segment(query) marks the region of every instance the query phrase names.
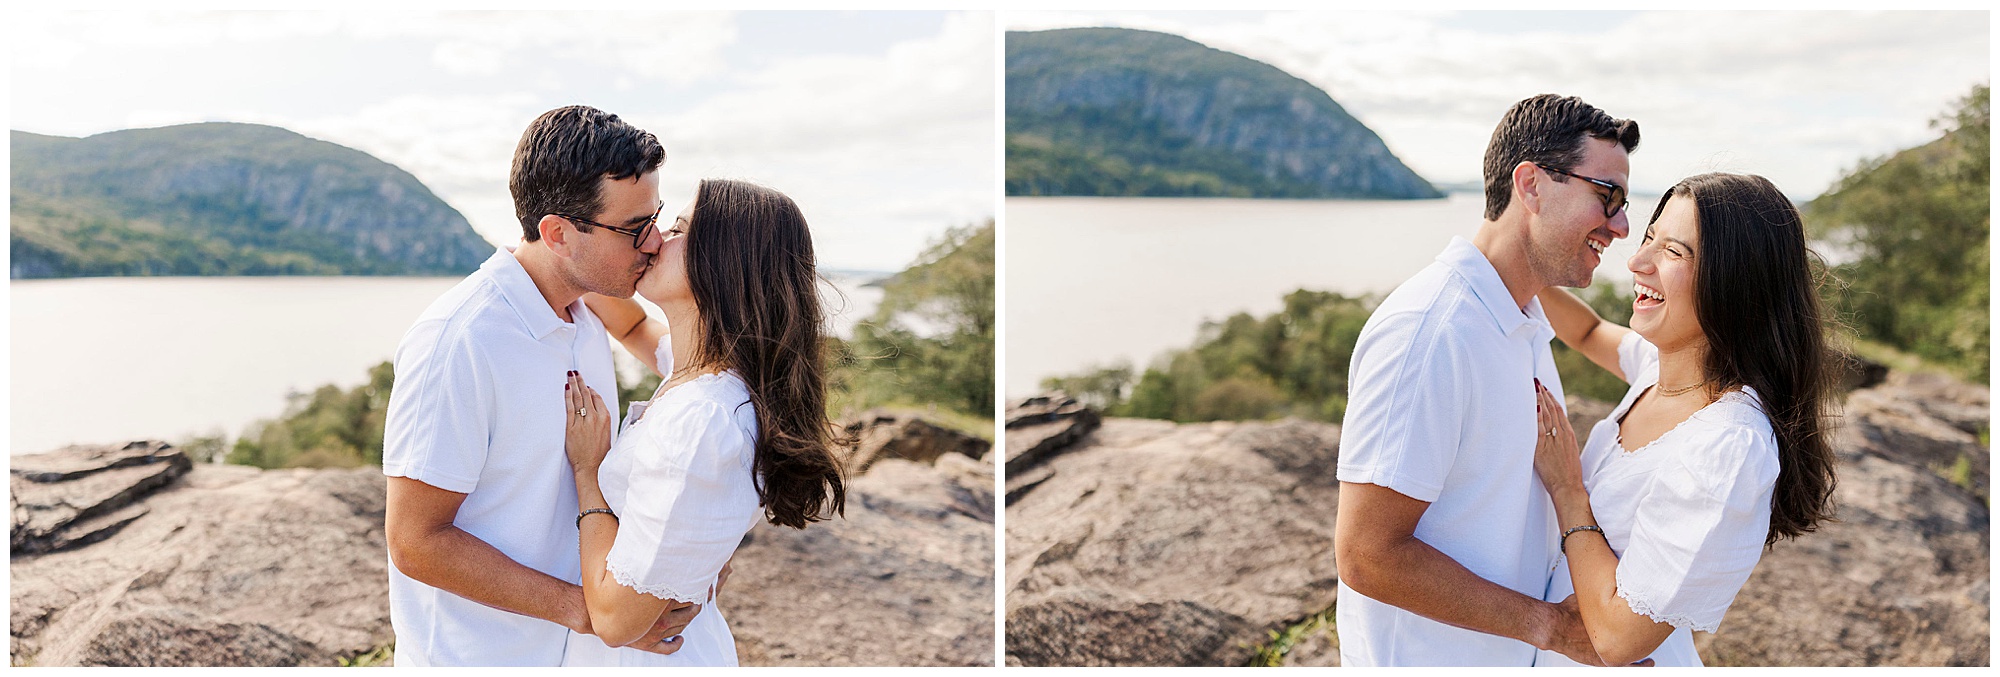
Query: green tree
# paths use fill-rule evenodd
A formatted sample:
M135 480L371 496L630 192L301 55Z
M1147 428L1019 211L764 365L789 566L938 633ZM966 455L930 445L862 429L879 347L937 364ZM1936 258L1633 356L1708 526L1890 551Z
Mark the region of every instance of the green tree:
M1833 270L1847 287L1829 289L1829 302L1858 335L1960 370L1968 377L1983 382L1989 378L1990 87L1982 83L1955 104L1955 110L1932 121L1942 137L1923 146L1863 162L1807 207L1807 216L1817 235L1831 238L1854 255Z
M369 370L369 382L349 391L327 384L310 394L294 393L282 418L253 423L231 450L226 460L230 463L268 468L301 467L350 467L380 463L382 459L385 416L394 379L392 362L384 361Z
M1043 379L1043 389L1061 390L1112 415L1180 421L1257 420L1286 416L1336 423L1343 418L1347 401L1347 374L1358 336L1380 299L1301 289L1286 295L1281 311L1261 318L1243 312L1220 321L1204 322L1193 345L1164 354L1136 378L1127 364L1094 368L1078 374ZM1555 357L1567 393L1608 401L1620 399L1627 388L1621 380L1558 344ZM1631 294L1605 282L1579 293L1602 317L1621 324L1630 322Z
M1073 397L1086 405L1106 410L1124 401L1134 376L1133 368L1128 362L1105 367L1095 367L1080 374L1045 378L1039 383L1042 389L1048 391L1060 391Z
M1264 419L1287 415L1336 423L1344 415L1347 369L1356 339L1376 301L1371 298L1348 297L1335 293L1301 289L1286 295L1281 311L1261 318L1242 312L1223 320L1204 323L1193 346L1161 356L1133 382L1131 369L1121 365L1043 381L1043 387L1064 390L1115 415L1187 421Z
M885 282L883 300L873 316L856 327L850 342L829 341L830 349L835 352L833 382L853 407L883 404L931 404L978 417L990 417L994 407L995 233L993 220L980 225L954 228L929 246L913 265Z

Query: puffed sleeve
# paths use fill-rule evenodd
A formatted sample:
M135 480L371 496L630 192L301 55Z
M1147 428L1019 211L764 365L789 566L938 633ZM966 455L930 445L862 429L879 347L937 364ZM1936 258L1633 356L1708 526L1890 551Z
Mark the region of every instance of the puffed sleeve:
M1681 628L1715 632L1732 600L1749 577L1762 552L1769 526L1771 502L1777 471L1775 440L1767 429L1733 425L1661 451L1672 451L1682 455L1665 466L1639 501L1630 540L1616 570L1617 593L1638 614Z
M685 602L704 602L710 586L757 515L758 503L750 468L751 441L727 407L710 399L670 403L663 411L649 412L646 417L663 416L645 426L646 437L635 449L626 502L619 517L618 533L606 560L607 569L619 584L660 598Z
M394 365L396 380L386 414L382 469L386 476L411 478L451 492L470 493L476 488L485 464L491 435L491 414L495 408L492 379L466 326L433 320L414 327L398 351Z
M1386 318L1375 331L1365 333L1357 345L1350 369L1350 400L1343 420L1342 443L1336 470L1339 481L1379 485L1424 502L1436 502L1462 448L1465 406L1461 400L1466 388L1463 378L1468 369L1452 334L1438 325L1441 320L1412 312Z
M1659 351L1657 347L1644 339L1635 331L1625 333L1618 346L1619 367L1627 384L1637 382L1642 374L1649 369L1656 367L1659 361Z

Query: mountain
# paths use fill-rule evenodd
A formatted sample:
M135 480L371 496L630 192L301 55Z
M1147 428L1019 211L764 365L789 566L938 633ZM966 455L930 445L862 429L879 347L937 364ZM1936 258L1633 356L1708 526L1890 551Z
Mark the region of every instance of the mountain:
M1435 198L1443 195L1397 159L1376 134L1351 116L1324 91L1273 66L1169 34L1112 27L1006 33L1006 189L1008 195L1212 196L1304 198Z
M406 171L359 151L271 126L233 123L202 123L147 129L124 130L77 138L11 132L10 278L149 275L457 275L473 271L494 250L461 215Z

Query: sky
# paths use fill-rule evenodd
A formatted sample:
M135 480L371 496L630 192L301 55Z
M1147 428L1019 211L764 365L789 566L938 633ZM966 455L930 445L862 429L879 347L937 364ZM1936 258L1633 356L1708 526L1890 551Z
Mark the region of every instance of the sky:
M112 12L10 13L11 129L67 136L204 121L267 123L363 151L409 171L467 217L477 232L498 245L521 238L506 185L512 151L526 125L545 110L578 103L605 109L658 136L668 151L660 188L670 214L690 200L700 177L756 180L791 195L808 217L822 267L895 272L908 264L946 229L993 218L996 177L995 24L991 12Z
M1796 200L1817 196L1861 160L1928 142L1939 134L1929 124L1978 83L1991 82L1987 12L1411 12L1007 12L1001 20L1008 31L1106 25L1164 31L1270 64L1319 87L1380 136L1405 164L1435 183L1478 182L1484 146L1501 115L1514 102L1545 91L1578 96L1614 116L1639 121L1643 139L1631 162L1634 192L1660 193L1684 176L1715 170L1764 174Z

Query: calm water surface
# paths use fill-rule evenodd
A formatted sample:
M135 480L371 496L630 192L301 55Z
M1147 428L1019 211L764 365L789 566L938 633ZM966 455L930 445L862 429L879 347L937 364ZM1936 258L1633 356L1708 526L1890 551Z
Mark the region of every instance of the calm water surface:
M423 309L459 280L455 278L309 277L154 277L11 281L10 454L35 453L74 443L110 443L145 438L179 441L198 434L240 435L249 423L283 413L288 393L307 392L330 382L347 388L364 383L368 367L392 358L400 337ZM847 301L835 297L827 309L836 330L843 335L879 304L881 289L862 286L869 277L830 276ZM642 368L617 350L628 375Z
M1322 201L1148 198L1007 198L1006 203L1006 387L1009 397L1034 394L1043 378L1125 361L1141 369L1166 350L1191 345L1203 320L1220 320L1240 311L1264 315L1279 310L1283 295L1300 287L1349 294L1386 293L1432 261L1453 236L1472 237L1482 217L1483 196L1455 193L1442 201ZM1625 261L1637 248L1637 236L1615 241L1597 272L1598 278L1630 283ZM1634 196L1630 209L1642 222L1658 198Z

